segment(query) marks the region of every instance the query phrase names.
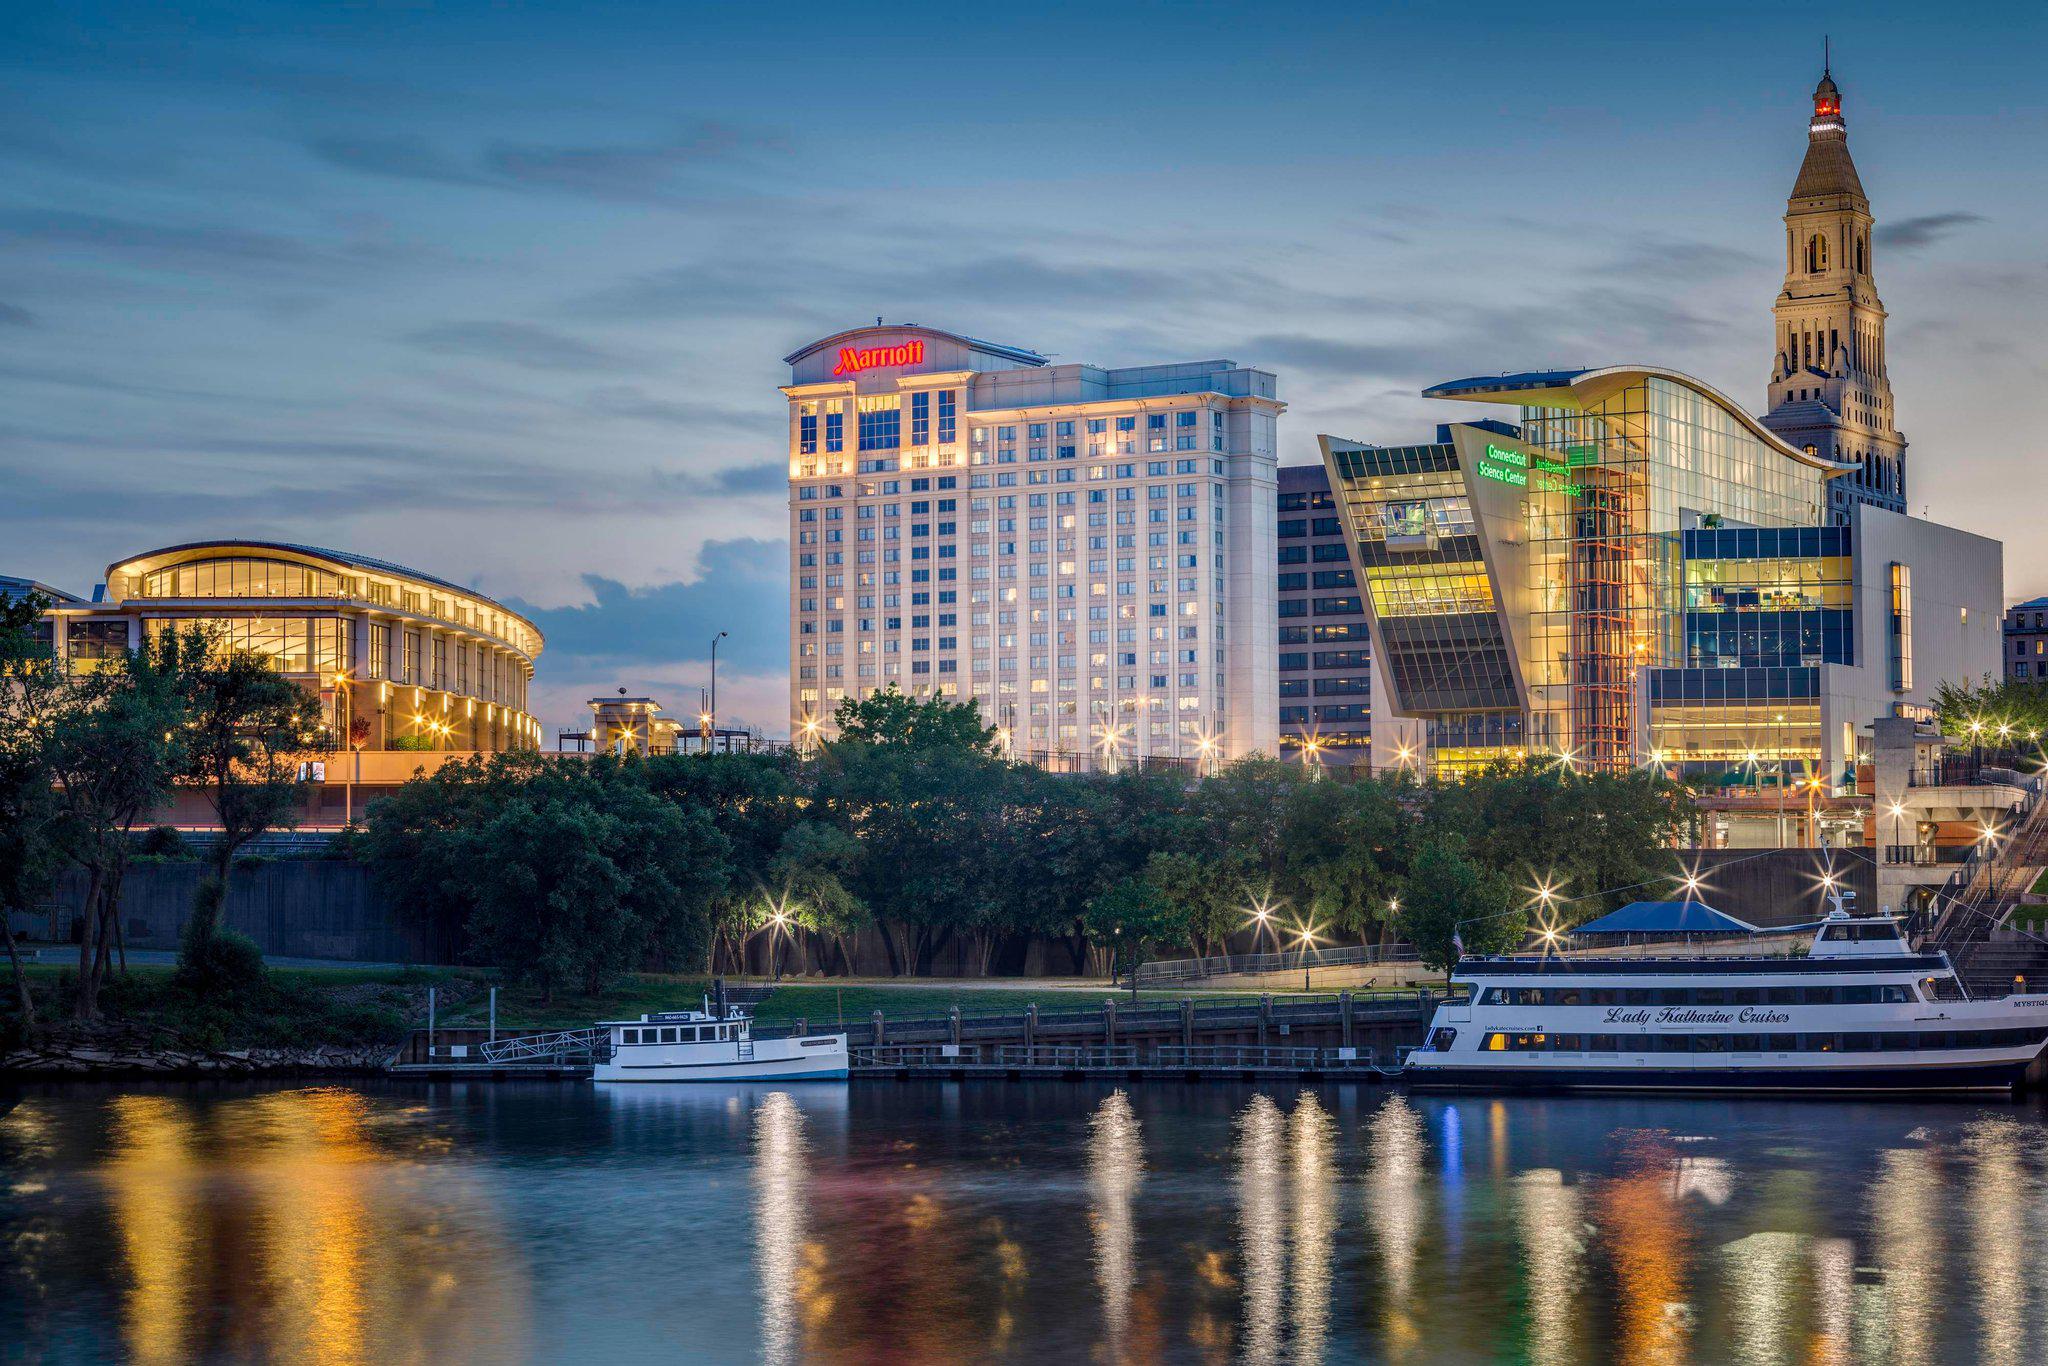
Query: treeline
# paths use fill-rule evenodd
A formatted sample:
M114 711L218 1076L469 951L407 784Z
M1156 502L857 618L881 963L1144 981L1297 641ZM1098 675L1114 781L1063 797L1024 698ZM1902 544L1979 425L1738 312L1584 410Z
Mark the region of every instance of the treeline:
M1675 867L1668 849L1691 827L1686 792L1655 773L1585 777L1555 766L1508 766L1455 783L1422 784L1407 775L1319 782L1302 765L1253 757L1200 780L1181 774L1054 775L1003 760L972 707L887 693L839 709L840 738L811 754L590 757L506 755L449 765L373 807L356 846L401 907L467 939L471 956L540 987L594 992L622 970L733 970L754 935L801 935L828 970L849 971L851 936L872 926L896 975L927 974L936 955L968 946L986 973L1021 939L1058 943L1074 973L1168 948L1208 954L1249 928L1273 946L1412 941L1439 967L1454 955L1454 934L1474 953L1518 942L1538 912L1575 922L1629 896L1598 894L1654 881Z

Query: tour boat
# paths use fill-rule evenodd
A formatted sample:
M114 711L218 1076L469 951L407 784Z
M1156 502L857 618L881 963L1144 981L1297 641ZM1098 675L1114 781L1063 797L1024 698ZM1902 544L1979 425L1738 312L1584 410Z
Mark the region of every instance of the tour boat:
M596 1081L633 1082L712 1082L846 1079L849 1070L846 1034L814 1034L755 1040L750 1019L739 1007L715 1006L708 997L702 1010L644 1014L635 1020L598 1022L598 1028L609 1033L609 1053L596 1063L593 1075Z
M2006 1090L2017 1084L2048 1039L2048 994L2021 991L1995 998L1970 998L1944 952L1915 952L1896 917L1853 917L1838 904L1825 920L1774 933L1816 931L1802 955L1607 956L1604 952L1462 958L1450 976L1467 990L1438 1007L1424 1045L1407 1056L1404 1077L1419 1087L1490 1089L1610 1089L1926 1092Z

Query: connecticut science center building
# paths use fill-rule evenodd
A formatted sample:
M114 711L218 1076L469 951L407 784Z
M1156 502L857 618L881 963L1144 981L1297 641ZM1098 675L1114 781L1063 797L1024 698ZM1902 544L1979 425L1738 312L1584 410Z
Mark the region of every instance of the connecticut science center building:
M791 541L791 729L799 744L828 735L837 704L894 685L911 694L976 701L1013 756L1062 769L1112 768L1132 760L1180 760L1196 767L1278 747L1275 588L1276 376L1221 359L1106 370L918 325L865 327L820 339L787 356Z
M1517 421L1452 424L1448 443L1390 448L1322 436L1323 456L1350 534L1372 634L1376 700L1374 764L1450 774L1516 753L1551 755L1587 770L1611 771L1652 763L1692 778L1763 764L1833 776L1855 757L1858 733L1872 718L1926 705L1939 679L1978 677L2000 661L2001 550L1997 542L1866 503L1830 499L1830 486L1860 468L1789 444L1713 388L1677 372L1645 366L1487 376L1435 386L1425 397L1515 406Z

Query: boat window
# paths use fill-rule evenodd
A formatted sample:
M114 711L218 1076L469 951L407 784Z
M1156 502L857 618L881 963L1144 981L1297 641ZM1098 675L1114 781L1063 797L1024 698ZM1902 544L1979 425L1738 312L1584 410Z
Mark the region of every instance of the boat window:
M1616 1035L1593 1035L1589 1041L1589 1050L1595 1052L1612 1053L1618 1051L1618 1040Z
M1727 1003L1725 990L1720 988L1702 988L1695 991L1695 1004L1706 1006L1719 1006Z
M1554 989L1551 994L1554 998L1553 1004L1564 1006L1577 1006L1582 1004L1582 995L1580 989L1567 987Z
M1881 1000L1885 1003L1905 1003L1912 999L1906 986L1900 985L1886 985L1881 988Z
M1876 1051L1879 1046L1879 1036L1873 1033L1861 1032L1853 1032L1844 1035L1843 1051Z
M1656 1036L1654 1051L1662 1053L1690 1052L1690 1041L1688 1036L1680 1034Z
M1736 988L1730 990L1728 994L1730 1004L1739 1005L1751 1005L1761 1003L1762 991L1757 988Z
M1699 1034L1692 1037L1695 1052L1725 1052L1728 1046L1728 1037L1715 1034Z
M1761 1052L1763 1047L1762 1035L1737 1035L1732 1037L1731 1046L1731 1051L1742 1053Z
M1800 988L1800 1003L1805 1004L1835 1004L1835 991L1834 987L1818 986L1808 986Z
M1833 1052L1839 1050L1839 1036L1828 1034L1809 1034L1801 1036L1805 1042L1803 1051Z
M1591 1005L1600 1006L1610 1006L1616 1004L1618 999L1618 992L1611 988L1592 988L1589 993Z
M1873 985L1854 985L1841 988L1841 1000L1847 1004L1866 1004L1875 1003L1877 999L1877 987Z
M1628 1005L1646 1005L1651 1003L1652 992L1646 988L1625 988L1624 993L1624 1003Z
M1880 1035L1881 1048L1886 1051L1902 1051L1913 1047L1913 1040L1911 1035L1901 1032L1887 1032Z
M1821 940L1827 942L1844 942L1851 939L1850 926L1824 926L1820 936Z
M1428 1046L1431 1051L1446 1052L1451 1050L1457 1036L1457 1030L1453 1027L1439 1027L1432 1031ZM1491 1036L1497 1039L1499 1035Z
M1790 1052L1799 1051L1799 1037L1795 1034L1773 1034L1768 1036L1768 1047L1770 1051L1781 1052Z
M1485 1051L1505 1051L1508 1047L1508 1037L1500 1033L1489 1033L1484 1044Z
M661 1032L661 1037L660 1041L664 1043L676 1043L678 1037L676 1028L672 1027L666 1027Z
M623 1031L624 1035L624 1042L630 1044L637 1044L639 1041L640 1031L637 1029L627 1029Z
M1797 1003L1800 998L1800 989L1795 986L1774 986L1766 989L1766 1001L1771 1004L1790 1004Z

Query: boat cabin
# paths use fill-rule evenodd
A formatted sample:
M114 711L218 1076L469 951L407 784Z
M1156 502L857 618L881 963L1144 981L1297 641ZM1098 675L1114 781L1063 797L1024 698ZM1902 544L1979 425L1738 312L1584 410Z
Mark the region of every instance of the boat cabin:
M601 1021L601 1027L611 1030L613 1046L656 1044L730 1043L751 1040L751 1020L738 1009L729 1009L723 1018L711 1012L708 1008L698 1011L659 1012L643 1015L635 1021Z

